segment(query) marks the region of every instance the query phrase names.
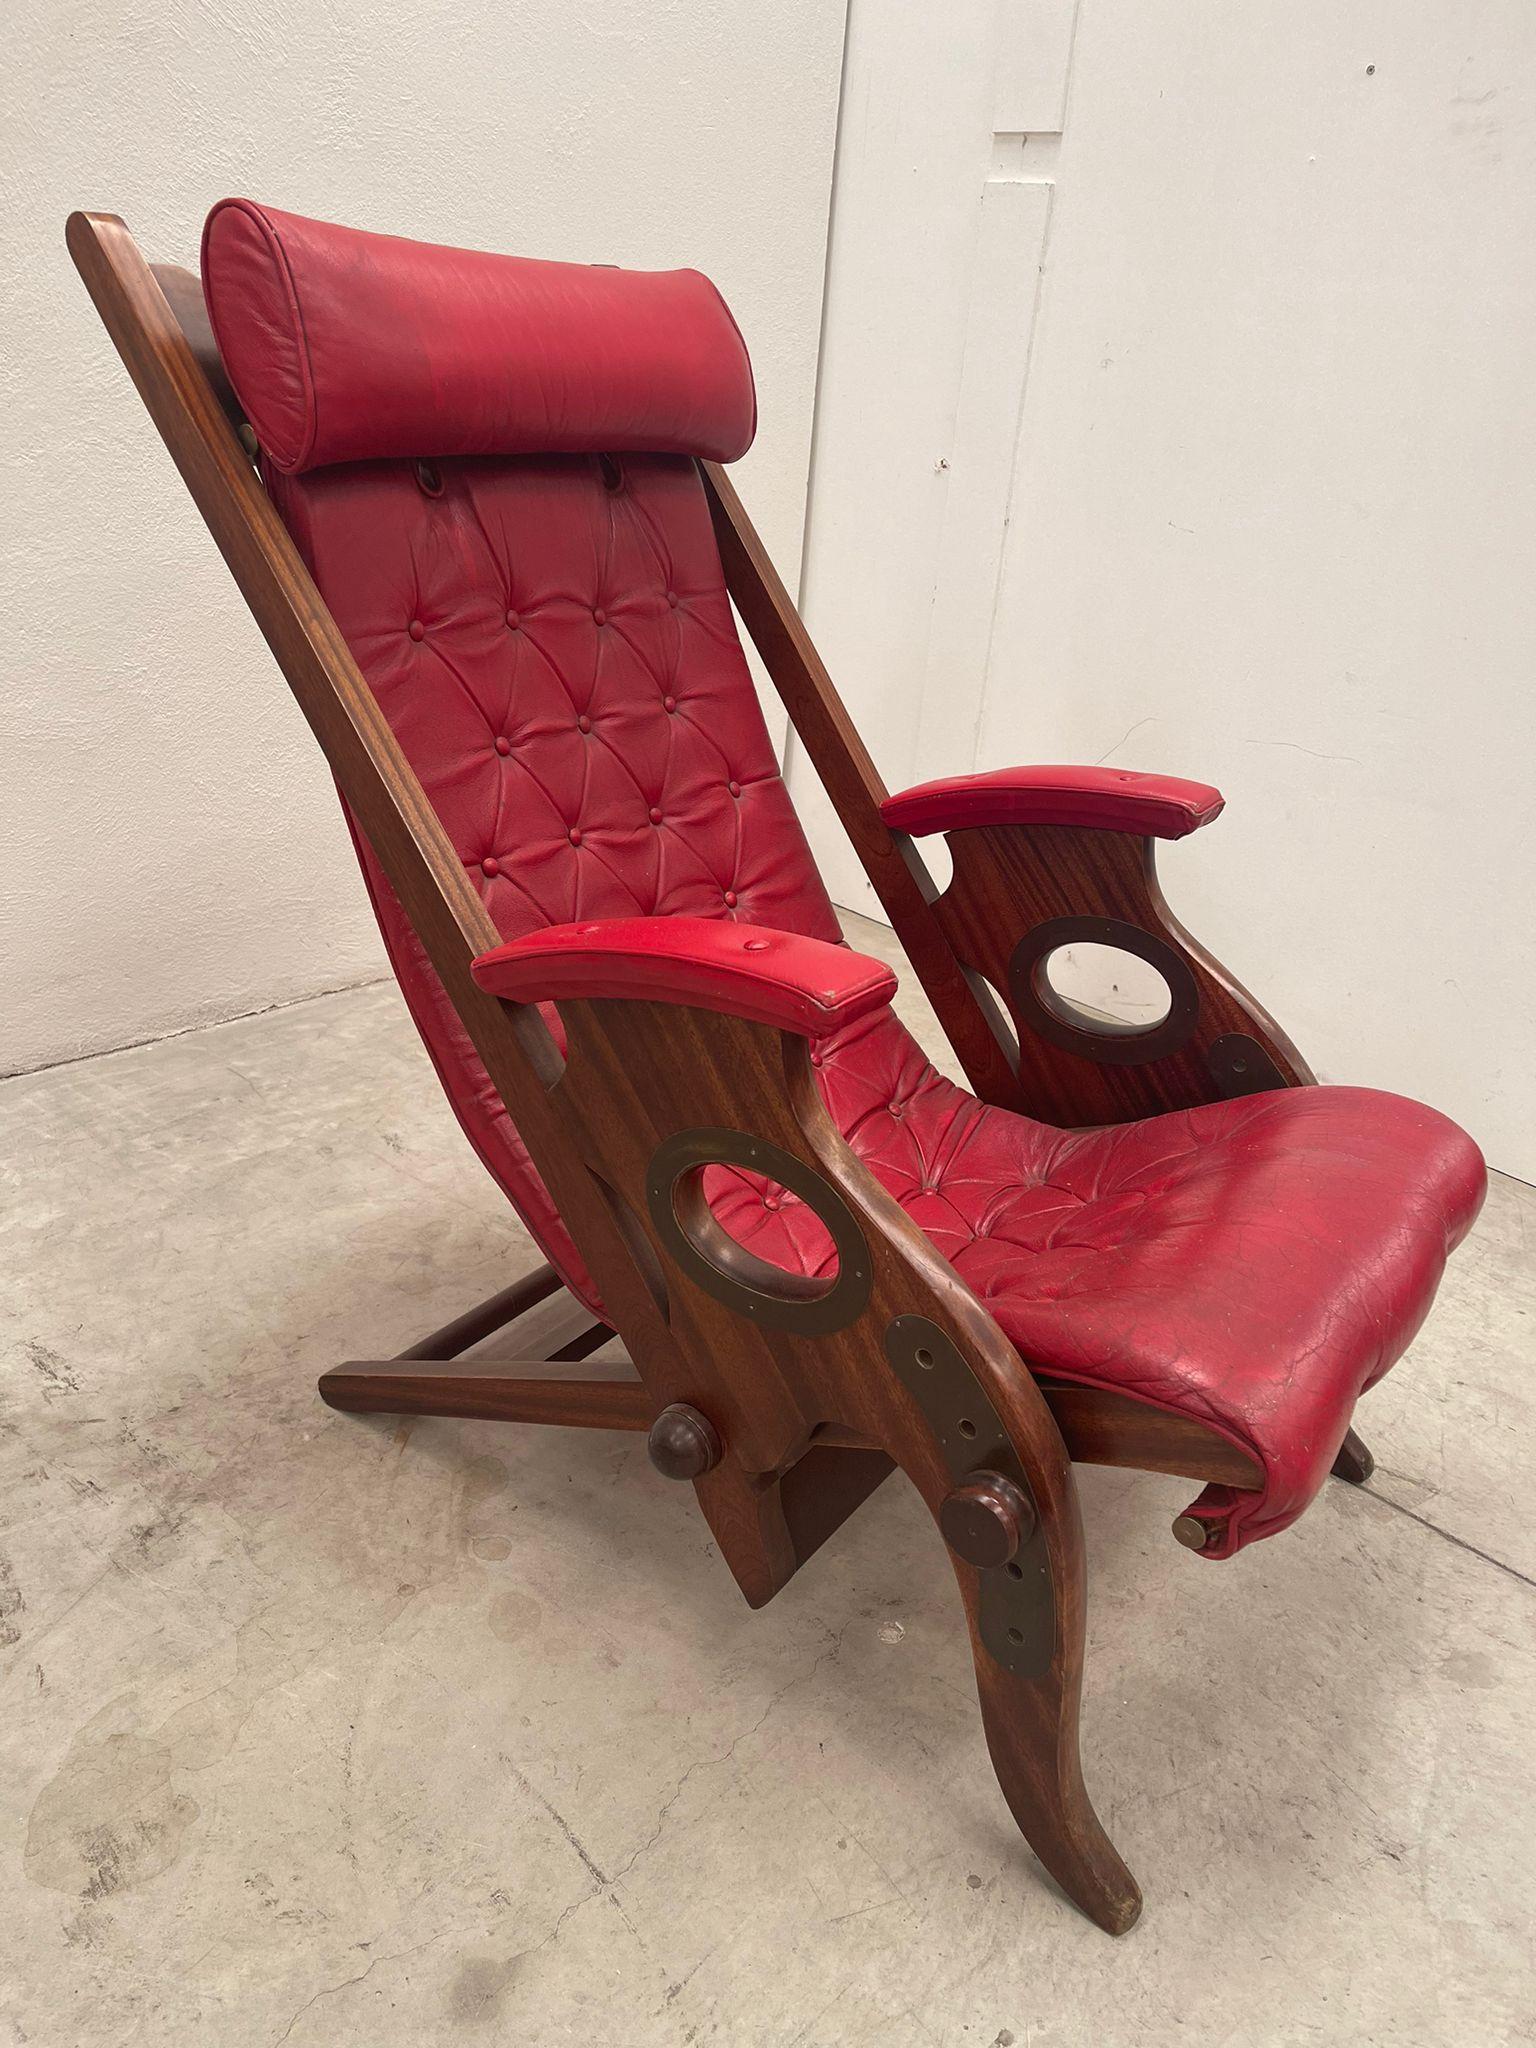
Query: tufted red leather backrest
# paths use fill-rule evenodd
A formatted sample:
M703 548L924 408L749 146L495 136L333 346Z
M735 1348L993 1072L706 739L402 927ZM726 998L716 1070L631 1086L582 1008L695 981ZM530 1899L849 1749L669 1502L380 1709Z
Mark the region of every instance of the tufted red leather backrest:
M682 915L741 919L834 941L841 935L783 784L736 633L695 454L741 452L754 420L750 367L739 335L715 288L695 272L641 273L524 261L399 241L259 209L242 200L215 208L204 236L204 290L232 383L262 442L264 479L320 590L504 940L574 919ZM584 1269L415 933L354 821L349 820L391 961L449 1098L477 1151L576 1291L593 1300Z
M840 931L784 787L737 637L700 477L686 457L568 457L443 460L422 479L414 462L368 463L267 478L275 501L353 652L504 938L574 919L674 915L733 917L836 941ZM580 1261L373 854L353 830L392 964L466 1134L563 1273L591 1299Z

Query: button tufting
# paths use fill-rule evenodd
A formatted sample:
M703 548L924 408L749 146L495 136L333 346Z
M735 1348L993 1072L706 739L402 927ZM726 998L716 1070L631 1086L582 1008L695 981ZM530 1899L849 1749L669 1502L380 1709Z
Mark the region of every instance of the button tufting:
M577 726L579 731L584 734L591 733L591 719L585 714L580 714L577 720Z
M574 827L569 830L567 835L570 844L574 847L579 847L583 840L583 834L580 828Z
M607 620L607 615L605 610L601 606L593 609L592 615L595 623L600 626L604 625Z
M525 886L551 921L666 914L675 902L708 912L703 886L726 865L772 872L777 924L836 935L785 800L732 639L717 550L692 481L680 501L677 458L624 457L626 506L600 493L594 459L440 465L456 494L427 513L407 461L369 484L366 515L351 491L300 488L331 609L358 624L362 665L478 895L510 932L526 920ZM1348 1090L1288 1090L1073 1136L973 1100L925 1065L888 1009L805 1051L832 1122L893 1198L931 1220L936 1244L1030 1362L1070 1379L1106 1380L1165 1411L1213 1418L1226 1437L1249 1444L1269 1475L1268 1494L1238 1493L1233 1543L1285 1521L1315 1488L1320 1424L1341 1433L1361 1381L1403 1348L1439 1262L1384 1227L1412 1185L1449 1238L1476 1205L1476 1168L1449 1158L1446 1127L1398 1099ZM553 1211L522 1156L507 1145L501 1107L447 1017L397 902L385 892L380 916L452 1098L497 1175L549 1232ZM786 1223L740 1199L741 1239L795 1240L813 1267L829 1255L814 1217L784 1195ZM541 630L531 654L493 660L495 591L517 578ZM411 672L388 640L384 615L403 592L430 585L436 622L406 614L408 645L442 633L433 662ZM569 735L591 699L593 662L602 669L604 748L582 751L592 787L570 778ZM556 817L579 793L602 858L563 866L555 852ZM607 602L577 594L595 575L611 581L625 625L612 650L587 642L576 613L606 642ZM671 565L689 585L663 584L661 610L699 609L699 634L662 624L653 575ZM767 951L742 951L766 910L757 900L735 939L745 978L773 970ZM725 767L739 828L718 810L718 773L733 757L753 780L752 817L741 778ZM637 811L669 835L652 862L632 844ZM659 701L680 718L685 696L689 715L670 749L650 720ZM1301 1359L1288 1333L1298 1319L1324 1335ZM468 850L490 831L508 838L507 859ZM519 639L528 623L506 595L503 630ZM506 776L474 772L482 744ZM714 881L721 924L736 917ZM608 553L615 514L627 539ZM764 932L775 960L790 941ZM660 797L687 784L674 813Z
M724 901L727 907L732 908L736 908L738 901L738 897L736 891L727 889L724 893Z
M751 953L760 953L768 950L770 942L764 938L753 938L744 942L743 951ZM728 895L727 902L733 902L734 898Z
M664 697L664 709L670 714L675 713L677 706L676 698L669 694Z

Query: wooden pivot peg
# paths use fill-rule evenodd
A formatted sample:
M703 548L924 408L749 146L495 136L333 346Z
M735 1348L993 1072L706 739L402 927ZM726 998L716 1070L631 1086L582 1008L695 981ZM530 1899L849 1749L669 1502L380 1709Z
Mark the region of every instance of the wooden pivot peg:
M974 1473L945 1499L939 1511L940 1530L948 1544L960 1559L979 1568L1001 1567L1011 1561L1035 1527L1035 1513L1030 1499L1016 1483L996 1471L982 1470Z
M677 1403L664 1408L653 1423L648 1436L648 1451L652 1464L664 1477L679 1481L691 1481L702 1477L718 1464L724 1452L718 1433L708 1419L690 1405Z

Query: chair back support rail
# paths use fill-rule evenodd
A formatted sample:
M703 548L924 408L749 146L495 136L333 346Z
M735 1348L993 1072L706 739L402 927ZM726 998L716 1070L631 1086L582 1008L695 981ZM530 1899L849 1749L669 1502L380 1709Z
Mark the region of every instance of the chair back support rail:
M975 1092L982 1100L1064 1125L1115 1122L1270 1088L1311 1084L1315 1078L1289 1039L1255 999L1173 918L1157 882L1155 838L1083 826L981 826L945 834L954 860L951 883L940 893L911 836L887 826L880 812L889 794L722 466L701 463L730 593L814 767ZM1037 997L1035 973L1046 952L1073 940L1114 944L1148 959L1169 982L1175 1013L1158 1036L1065 1029Z

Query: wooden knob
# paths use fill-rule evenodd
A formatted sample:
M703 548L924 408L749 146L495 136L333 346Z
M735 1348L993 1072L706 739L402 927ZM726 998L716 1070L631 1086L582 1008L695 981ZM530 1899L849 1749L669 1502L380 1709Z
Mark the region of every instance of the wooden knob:
M718 1433L708 1419L693 1407L679 1403L664 1408L653 1423L648 1436L648 1449L651 1462L662 1475L672 1480L689 1481L702 1477L718 1464L724 1452Z
M1180 1544L1195 1551L1203 1550L1212 1531L1209 1526L1190 1514L1177 1517L1172 1524L1172 1533Z
M1035 1514L1031 1501L1018 1485L1001 1473L985 1470L975 1473L945 1499L938 1514L941 1531L947 1543L961 1560L981 1568L1001 1567L1011 1561L1035 1527Z

